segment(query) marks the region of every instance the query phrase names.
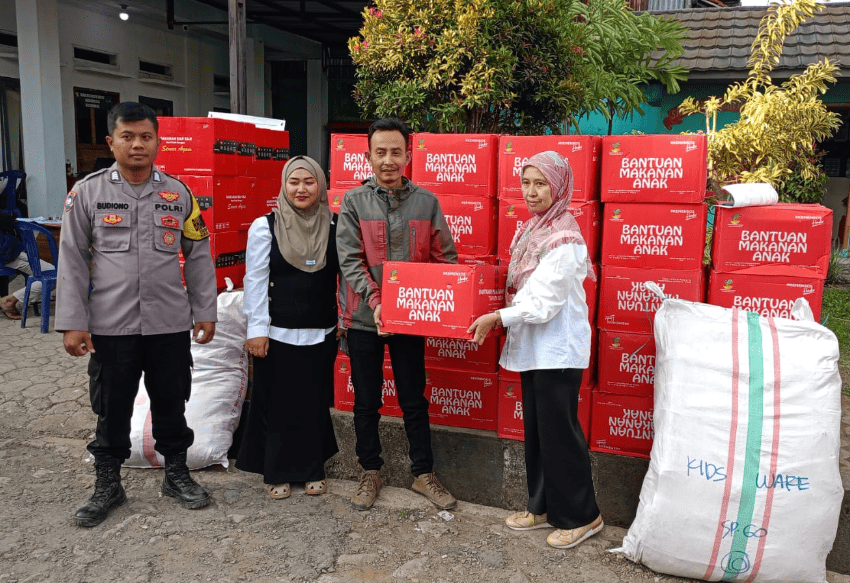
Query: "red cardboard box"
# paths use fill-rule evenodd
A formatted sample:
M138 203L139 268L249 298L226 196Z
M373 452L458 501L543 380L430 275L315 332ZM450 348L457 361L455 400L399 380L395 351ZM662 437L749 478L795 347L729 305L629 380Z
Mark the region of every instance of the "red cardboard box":
M290 140L288 131L273 130L268 128L257 127L255 131L256 149L252 171L253 175L262 178L280 179L285 160L289 158L289 152Z
M664 134L660 135L624 135L603 137L601 160L601 187L600 198L604 202L702 203L705 197L707 177L707 144L705 135Z
M656 348L654 334L637 334L602 330L599 334L598 355L598 383L599 391L607 393L631 395L651 398L654 394L654 379Z
M515 373L509 373L505 375L499 374L499 392L497 437L524 441L524 414L522 398L522 389L519 375ZM578 418L586 438L589 442L590 434L591 410L591 397L592 391L590 387L579 389Z
M644 283L651 280L660 286L667 297L699 302L703 301L704 293L703 270L643 269L603 265L598 313L598 327L605 330L652 334L655 313L661 305L661 299L645 289Z
M573 201L583 201L598 200L599 172L599 160L602 138L598 136L575 135L561 136L552 135L542 136L509 136L505 135L500 137L498 162L499 170L499 198L522 198L521 179L521 169L530 157L540 152L551 150L557 152L568 159L574 175L573 188Z
M437 263L385 262L383 267L382 310L383 331L388 332L445 338L471 339L467 329L477 317L504 307L504 286L499 267L486 265L461 265Z
M255 186L250 196L249 203L251 218L255 219L272 211L277 205L277 201L280 193L281 183L281 179L257 179Z
M181 175L176 177L184 183L191 191L198 202L205 223L211 232L215 232L231 230L241 230L244 219L249 216L248 207L248 194L237 186L239 178L231 176L203 176Z
M425 353L426 365L447 368L491 373L497 371L500 352L499 336L488 336L482 345L468 340L462 340L450 338L426 338L425 345Z
M240 161L239 152L246 134L242 123L229 120L197 117L158 117L161 146L156 161L157 166L166 173L173 175L202 175L235 176L240 174L244 162Z
M499 200L498 214L497 247L496 253L501 257L510 257L510 246L516 233L532 215L523 198L503 198ZM598 261L599 255L599 243L601 227L600 204L596 201L573 201L570 205L570 210L577 222L588 247L588 251L591 261Z
M254 165L257 148L256 141L256 128L253 124L247 123L239 123L239 143L237 169L239 176L251 175L255 176Z
M483 197L495 197L497 193L497 159L498 137L493 134L442 134L418 133L413 136L412 169L412 178L415 183L437 193L468 195Z
M354 391L351 379L351 367L349 357L343 354L339 354L335 362L334 377L334 406L337 410L353 412L354 403ZM398 403L398 398L392 368L386 361L383 368L384 380L382 390L383 406L378 410L381 415L401 417L402 413Z
M465 255L459 254L458 257L458 264L465 265L498 265L499 261L498 257L494 255L480 256Z
M331 211L336 214L339 214L341 208L342 200L345 194L346 190L342 189L328 189L328 204Z
M330 188L347 190L361 185L362 181L373 175L373 171L366 155L368 151L368 134L341 134L333 133L330 139L331 146L330 159Z
M649 457L654 436L653 415L653 399L649 397L610 394L594 391L592 397L592 410L590 447L591 451L645 458Z
M247 231L224 231L210 234L210 248L215 270L217 290L220 294L226 287L225 277L229 277L232 281L235 289L242 287L245 273L245 251L247 247ZM181 277L185 261L181 250L178 257L181 270ZM185 278L182 282L185 286Z
M439 202L459 254L475 256L488 256L495 252L497 200L466 195L438 194Z
M816 276L808 277L790 277L782 274L770 275L755 275L741 272L723 273L712 271L709 280L707 303L728 308L737 308L758 313L765 317L775 317L790 318L790 311L795 300L802 297L808 301L816 321L820 321L824 283L824 279Z
M702 266L705 249L706 221L706 204L613 203L605 204L602 234L602 262L606 265L629 267L681 269L697 269Z
M434 424L495 431L497 425L498 373L482 373L426 366L426 395L430 403L429 410L430 423Z
M806 277L816 274L821 277L827 277L831 249L832 227L832 210L819 204L797 204L781 203L775 205L734 208L716 207L715 225L713 235L712 266L716 271L725 273L745 271L754 274L779 275Z

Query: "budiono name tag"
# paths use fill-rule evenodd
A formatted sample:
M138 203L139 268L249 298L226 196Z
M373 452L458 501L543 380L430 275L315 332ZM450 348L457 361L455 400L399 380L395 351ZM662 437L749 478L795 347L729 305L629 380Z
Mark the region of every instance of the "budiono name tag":
M306 260L306 265L314 265L316 264L316 260Z

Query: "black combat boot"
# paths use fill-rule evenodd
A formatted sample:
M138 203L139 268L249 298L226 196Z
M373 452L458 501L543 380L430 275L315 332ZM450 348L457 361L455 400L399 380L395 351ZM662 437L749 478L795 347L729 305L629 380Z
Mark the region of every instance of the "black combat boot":
M95 492L82 508L78 510L72 518L73 522L83 527L93 527L104 521L111 509L120 506L126 502L126 495L120 480L120 471L121 461L113 458L106 458L94 461L96 475Z
M161 489L163 495L177 498L181 505L186 508L195 509L207 506L211 500L209 493L191 478L186 462L186 452L165 457L165 472Z

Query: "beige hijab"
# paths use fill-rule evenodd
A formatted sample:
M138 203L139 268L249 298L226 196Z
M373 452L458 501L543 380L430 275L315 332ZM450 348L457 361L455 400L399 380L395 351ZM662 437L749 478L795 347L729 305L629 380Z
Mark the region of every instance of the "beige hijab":
M328 205L327 187L324 172L316 161L306 156L296 156L287 162L282 171L282 183L275 214L275 234L281 254L288 263L300 270L310 273L321 270L326 265L326 252L332 215ZM313 206L305 210L296 209L286 194L286 183L290 175L297 169L304 169L317 179L319 190L319 197Z

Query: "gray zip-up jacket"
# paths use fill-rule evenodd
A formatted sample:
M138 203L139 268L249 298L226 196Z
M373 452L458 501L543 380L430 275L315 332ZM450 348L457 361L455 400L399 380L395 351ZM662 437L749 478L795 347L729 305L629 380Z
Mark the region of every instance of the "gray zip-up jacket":
M343 310L343 327L376 332L374 321L374 309L381 301L383 261L399 261L433 263L457 263L457 252L438 200L434 194L403 177L403 187L393 190L379 186L374 177L369 177L361 186L346 192L342 201L337 228L337 248L341 270L350 287Z
M82 330L101 335L153 335L191 330L194 322L216 322L216 288L214 268L210 253L209 234L203 223L197 203L188 188L181 182L154 167L150 181L141 195L137 195L114 164L111 168L91 174L76 184L66 199L60 239L55 327L57 331ZM178 254L181 250L185 259L184 269L186 288L182 284Z

